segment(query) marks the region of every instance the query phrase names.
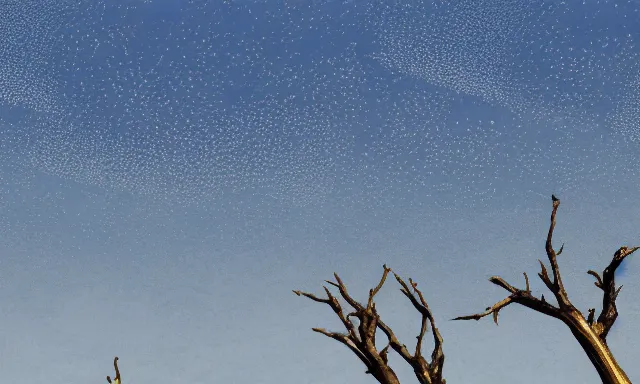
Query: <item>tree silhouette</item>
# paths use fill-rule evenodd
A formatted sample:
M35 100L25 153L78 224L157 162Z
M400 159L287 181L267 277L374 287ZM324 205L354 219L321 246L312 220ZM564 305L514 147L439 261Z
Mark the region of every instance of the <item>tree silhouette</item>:
M601 274L589 269L587 273L596 278L594 285L603 291L602 309L596 320L594 308L589 308L587 318L571 303L562 281L557 259L563 250L563 246L556 252L551 244L560 200L552 195L553 208L545 248L552 272L550 277L544 263L540 261L541 271L537 274L553 295L558 305L548 303L543 294L539 299L531 294L528 275L524 273L525 289L516 288L497 275L488 280L508 291L510 295L480 313L458 317L452 320L478 320L491 314L497 325L499 311L512 303L516 303L557 319L566 324L587 355L605 384L631 384L630 380L617 363L607 344L606 338L618 315L615 301L622 287L615 287L615 272L625 258L635 252L639 247L621 247L615 252L611 261ZM388 365L387 354L389 346L412 366L420 384L445 384L442 374L444 359L442 348L442 339L422 293L417 289L417 285L410 279L411 288L397 275L393 274L402 287L401 291L422 315L422 325L414 354L410 353L405 345L399 342L389 326L382 321L375 308L374 296L381 288L391 270L385 266L382 278L378 286L370 291L366 307L355 301L348 293L346 287L335 273L336 282L326 282L338 288L341 295L355 311L345 316L338 301L325 286L328 299L323 299L311 294L298 291L293 292L316 301L329 304L347 329L348 333L328 332L318 327L313 330L337 340L349 347L367 366L367 370L380 384L394 384L400 383L393 369ZM429 323L436 343L429 363L421 355L422 340ZM388 337L388 345L380 351L376 350L375 341L377 327ZM356 317L359 323L357 328L350 319Z

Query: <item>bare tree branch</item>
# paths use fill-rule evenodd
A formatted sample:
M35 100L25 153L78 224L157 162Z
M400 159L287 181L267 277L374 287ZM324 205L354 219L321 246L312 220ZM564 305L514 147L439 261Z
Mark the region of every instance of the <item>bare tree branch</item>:
M503 308L510 304L512 302L512 298L513 297L509 296L504 299L498 302L492 306L487 308L486 311L476 314L464 316L459 316L451 320L479 320L484 317L493 314L494 322L498 325L498 312Z
M555 197L555 195L552 195L553 208L550 221L550 225L545 245L545 249L551 266L553 277L552 288L549 288L555 296L560 307L573 307L568 297L563 284L557 260L557 255L561 253L563 249L564 244L558 253L553 249L552 242L553 234L556 223L556 216L557 210L560 204L560 200ZM547 284L546 280L544 284Z
M559 309L546 302L543 295L541 299L532 296L527 283L527 289L523 290L514 287L498 276L492 276L489 281L503 288L511 293L511 295L489 307L483 312L471 315L457 317L452 320L478 320L491 314L496 325L498 324L498 316L500 310L512 303L517 303L525 306L552 317L559 318L560 314Z
M328 298L324 299L318 297L312 294L299 291L293 291L296 295L300 296L301 295L309 298L317 302L325 303L329 305L338 316L345 327L348 331L351 337L356 337L354 324L343 314L342 308L339 302L330 292L325 286L323 286Z
M603 307L601 312L598 317L596 322L592 324L592 327L601 340L606 343L606 338L608 333L618 317L618 311L615 302L622 286L616 288L615 281L615 272L625 258L633 253L640 248L640 247L633 247L631 248L623 246L616 251L610 263L603 272L601 277L594 270L589 270L587 273L595 277L597 281L594 284L603 291Z
M549 278L548 273L546 268L541 260L538 260L540 264L541 268L541 272L538 275L545 285L549 290L553 291L554 287L553 284Z
M372 374L380 384L399 384L399 380L392 368L388 365L387 350L377 351L375 344L375 331L378 325L378 316L373 298L382 286L390 270L384 265L384 274L378 286L370 291L367 306L364 306L351 297L345 285L337 274L333 274L337 282L326 281L331 285L337 287L343 299L355 310L345 316L342 308L339 302L325 286L324 288L328 298L324 299L309 293L298 291L292 291L299 296L304 296L312 300L330 305L348 331L348 334L327 331L321 328L313 328L314 331L336 340L348 347L367 367L366 373ZM359 323L356 332L356 327L351 320L351 316L357 318Z
M373 299L374 297L379 291L382 287L385 282L389 272L391 271L391 269L386 267L386 265L383 265L384 270L383 275L379 283L374 289L370 290L369 294L368 307L369 307L373 305Z
M442 367L444 363L444 356L442 348L443 340L435 324L434 318L422 293L417 287L417 283L409 279L412 291L403 279L394 273L396 279L402 287L401 292L410 300L414 307L422 316L421 329L417 339L416 347L414 355L407 361L414 369L415 375L422 375L426 370L429 374L430 381L425 381L429 383L442 383L446 382L442 378ZM422 356L422 347L423 339L428 327L430 323L434 341L434 348L431 356L432 360L429 364Z
M557 255L563 251L563 245L557 253L552 246L553 233L556 223L556 215L560 202L553 194L552 196L553 208L551 216L550 225L545 245L545 249L551 266L553 277L552 281L543 262L539 260L541 270L538 275L545 285L555 296L558 302L559 308L547 303L543 294L540 299L531 294L528 276L524 272L526 288L523 290L514 287L498 276L494 276L489 279L492 283L501 287L511 293L508 297L496 303L483 312L471 315L457 317L452 320L476 320L492 314L495 323L498 324L498 316L501 309L512 303L517 303L552 317L560 319L563 308L571 309L573 307L564 289L557 261Z
M560 319L567 325L588 356L604 383L609 384L630 384L628 377L616 362L606 344L606 337L618 315L615 301L620 291L621 287L616 288L614 275L617 268L626 257L636 251L639 247L630 248L622 247L616 252L611 262L601 275L591 269L587 273L595 277L596 281L594 285L604 291L602 311L595 322L595 309L590 308L587 320L582 314L571 302L564 287L556 257L562 253L564 244L557 253L552 246L553 237L556 221L556 213L561 201L552 195L553 206L548 233L545 244L545 249L551 268L552 280L543 262L539 260L541 269L538 275L545 285L554 295L558 303L558 308L546 302L544 295L539 299L531 295L528 278L525 273L526 290L515 288L499 277L492 277L490 281L510 292L509 296L489 307L483 312L472 315L458 317L453 320L478 320L489 315L493 315L494 322L498 324L498 315L500 310L512 303L517 303L552 317Z
M343 311L338 301L325 286L328 299L320 298L312 294L299 291L292 291L299 296L304 296L314 301L329 304L338 316L349 333L347 334L327 331L321 328L312 328L316 332L321 333L342 343L358 356L367 368L367 372L373 375L380 384L399 384L398 378L388 363L388 349L392 349L411 365L420 384L447 384L442 377L442 368L444 361L444 355L442 349L442 338L438 330L435 326L435 322L421 291L417 289L417 284L410 280L411 289L399 276L394 273L395 278L402 286L402 292L422 315L422 324L414 354L411 354L405 345L400 343L390 327L383 322L377 313L374 298L384 284L391 269L384 266L383 276L377 286L369 291L369 295L366 307L351 297L345 285L336 273L334 274L336 282L326 281L338 289L343 299L355 310L345 316ZM423 338L428 328L430 323L435 343L431 362L427 362L423 357L421 351ZM388 338L388 344L378 352L375 345L376 331L379 327ZM358 319L357 333L356 327L351 320L351 316Z
M339 290L340 296L354 309L346 315L338 299L324 286L326 298L299 291L292 291L299 296L304 296L314 301L328 304L340 319L347 333L331 332L321 328L313 328L314 331L336 340L348 347L366 366L368 372L381 384L399 384L398 378L389 364L388 352L391 348L412 367L420 384L447 384L442 375L444 356L442 348L443 340L436 326L432 313L416 283L410 279L408 283L394 273L404 295L421 315L421 323L414 352L410 352L406 345L400 342L390 327L382 321L376 310L375 295L381 290L391 270L385 266L383 274L375 288L370 289L366 305L361 304L350 295L346 286L338 275L334 273L335 281L326 282ZM525 281L525 289L517 288L498 276L491 277L489 281L507 291L508 296L479 313L457 317L452 320L477 320L491 315L497 325L500 311L509 305L515 303L560 320L567 325L597 371L604 384L631 384L630 380L615 360L606 342L606 338L618 315L616 300L622 286L615 287L615 272L625 258L640 248L622 247L616 251L611 262L601 274L589 269L587 273L596 279L594 285L603 291L603 309L596 320L594 308L589 308L587 319L571 302L564 287L557 260L564 250L564 243L556 253L553 247L553 236L556 223L556 214L561 201L552 195L553 208L544 248L551 268L551 274L541 259L539 277L556 299L557 306L547 302L543 293L539 298L533 296L527 272L523 273ZM434 343L430 362L422 356L422 347L430 325ZM389 341L380 352L376 347L376 332L380 328ZM357 326L353 321L355 317Z
M601 278L598 273L592 270L589 270L587 273L595 277L597 281L595 282L594 283L595 286L602 289L603 287L602 279Z
M312 328L313 331L320 333L326 336L334 339L340 342L348 347L365 365L370 371L371 365L366 355L363 353L349 336L341 333L335 332L329 332L322 328Z

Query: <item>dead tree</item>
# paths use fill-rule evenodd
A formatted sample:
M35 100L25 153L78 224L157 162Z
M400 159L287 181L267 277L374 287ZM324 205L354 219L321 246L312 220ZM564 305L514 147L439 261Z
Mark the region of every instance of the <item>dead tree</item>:
M563 246L556 252L552 246L553 233L556 222L556 213L560 203L556 197L552 196L553 206L550 226L546 241L546 252L552 271L552 277L550 277L543 262L539 260L541 271L537 274L554 296L557 302L557 307L545 300L544 295L539 298L532 295L526 273L524 275L526 286L525 290L516 288L497 275L492 277L488 280L508 291L510 295L492 306L487 308L484 312L468 316L462 316L453 320L476 320L492 314L494 322L498 324L498 314L500 310L512 303L516 303L557 319L565 323L584 350L595 367L604 384L631 384L630 380L615 360L607 344L606 338L618 315L615 301L622 287L615 288L615 272L625 258L634 252L640 247L621 247L615 253L610 264L606 267L601 275L591 269L587 272L596 279L595 286L603 291L602 309L597 319L595 319L595 308L589 308L587 319L571 302L563 285L558 264L557 258L562 252Z
M309 293L298 291L292 291L298 296L302 295L318 302L328 304L339 318L346 329L347 333L331 332L321 328L313 328L313 331L323 334L338 341L348 347L367 367L366 373L372 375L380 384L400 384L399 380L394 371L389 365L387 354L390 347L404 359L413 369L419 383L424 384L447 384L442 377L442 369L444 361L444 356L442 348L442 338L438 330L435 326L435 321L421 291L417 288L417 284L410 279L409 283L411 288L399 276L394 273L396 279L402 287L401 291L411 302L414 307L422 316L421 328L413 354L397 338L390 327L381 320L376 310L374 297L382 287L391 269L385 265L382 277L378 285L369 291L369 296L366 306L361 304L351 297L345 285L336 273L333 273L337 282L325 281L329 284L337 288L341 296L354 310L346 316L338 300L325 285L323 286L328 298L321 298ZM434 348L429 363L422 355L422 345L424 336L428 328L430 324L434 340ZM389 343L379 351L376 346L376 331L379 327L386 336ZM353 323L352 318L357 319L357 326Z

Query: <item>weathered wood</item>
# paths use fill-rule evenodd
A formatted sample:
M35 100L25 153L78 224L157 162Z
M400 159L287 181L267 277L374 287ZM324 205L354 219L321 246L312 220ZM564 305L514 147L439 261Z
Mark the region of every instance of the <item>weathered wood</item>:
M394 272L395 278L401 286L401 291L410 301L414 307L422 316L421 328L418 336L415 350L413 354L397 338L391 328L381 320L375 307L374 297L382 287L391 269L385 265L383 275L379 283L375 288L370 290L367 305L361 304L351 297L345 285L337 274L333 274L337 282L327 281L330 285L337 287L343 299L355 310L346 316L339 302L326 286L324 288L327 298L321 298L309 293L298 291L292 291L299 296L304 296L312 300L330 305L347 330L347 334L327 331L321 328L312 328L316 332L321 333L340 342L349 348L367 367L366 373L371 374L380 384L400 384L394 370L389 366L387 355L390 348L403 358L413 369L419 384L446 384L446 380L442 376L442 369L444 362L444 354L442 348L443 339L435 325L435 321L424 297L414 281L410 279L408 284ZM422 347L423 339L427 331L429 324L435 341L430 363L422 355ZM375 343L377 329L381 329L388 339L387 346L378 352ZM358 319L358 327L353 323L351 318Z
M587 320L583 315L570 301L563 284L557 260L557 256L562 253L563 247L557 252L553 249L552 242L553 232L555 227L557 210L561 201L552 195L553 207L551 217L551 222L546 241L545 248L552 272L552 279L543 262L540 261L541 271L538 275L545 285L554 295L558 303L557 307L546 302L543 294L540 299L531 295L528 279L525 273L526 285L526 290L516 288L497 276L492 277L490 281L511 293L508 297L490 307L484 312L477 314L457 317L453 320L477 320L491 314L497 324L499 311L512 303L518 303L543 314L556 318L562 321L568 326L574 337L579 343L596 369L604 384L631 384L630 380L617 363L606 342L608 333L617 318L618 313L615 301L622 287L615 288L615 272L625 258L635 252L639 247L621 247L615 253L612 260L601 276L593 270L586 272L596 278L595 285L603 291L603 309L595 321L595 308L590 308Z

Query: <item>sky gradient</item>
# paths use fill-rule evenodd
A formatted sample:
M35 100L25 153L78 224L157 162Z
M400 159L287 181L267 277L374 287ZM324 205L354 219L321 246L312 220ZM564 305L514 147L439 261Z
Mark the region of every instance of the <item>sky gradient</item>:
M583 313L602 302L588 269L602 270L620 245L640 245L639 175L640 109L640 14L637 1L387 0L76 0L24 0L0 2L0 341L2 381L33 384L63 379L69 384L99 382L113 373L112 358L119 355L124 384L179 383L374 383L359 360L343 345L311 331L311 326L342 330L330 307L294 296L292 288L320 294L323 282L337 272L361 301L380 278L384 262L403 277L415 279L426 296L444 340L444 375L449 383L599 383L598 375L567 328L559 322L515 305L502 310L498 327L490 320L457 323L447 319L480 311L507 295L486 280L496 274L523 288L522 272L528 272L535 295L546 292L536 276L542 258L553 193L561 199L555 235L556 246L566 243L559 262L570 298ZM640 261L632 255L618 271L620 315L607 340L631 380L639 380L640 327ZM419 330L419 316L390 279L377 298L379 312L404 343L411 346ZM403 381L415 382L411 369L392 352L389 359Z

